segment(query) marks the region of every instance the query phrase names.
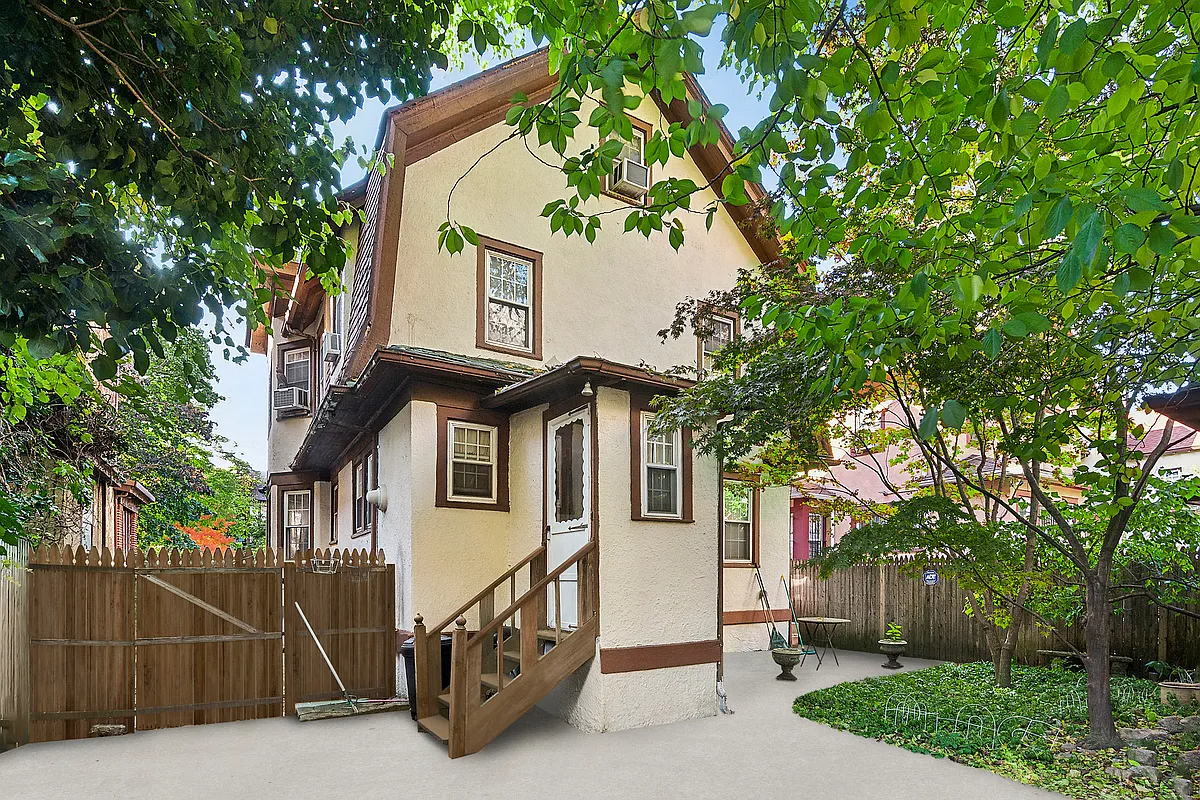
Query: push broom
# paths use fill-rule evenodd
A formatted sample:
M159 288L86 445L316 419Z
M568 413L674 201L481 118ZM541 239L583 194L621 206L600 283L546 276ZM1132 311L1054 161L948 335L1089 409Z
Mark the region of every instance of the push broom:
M381 700L373 700L356 698L349 693L299 603L295 602L295 607L317 647L319 652L334 678L343 696L341 701L322 701L296 704L297 717L301 721L308 721L346 716L377 713L408 708L408 702L397 698Z

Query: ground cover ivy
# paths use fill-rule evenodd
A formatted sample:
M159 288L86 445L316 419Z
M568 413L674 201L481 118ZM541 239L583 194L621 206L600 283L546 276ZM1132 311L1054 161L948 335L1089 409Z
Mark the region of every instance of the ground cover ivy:
M1072 749L1088 733L1086 707L1081 700L1086 686L1082 672L1014 665L1011 689L996 687L991 663L945 664L931 668L849 682L801 695L794 701L793 710L802 717L918 752L993 771L1008 778L1084 800L1137 797L1170 799L1174 797L1168 779L1154 787L1142 779L1126 780L1105 771L1116 763L1126 767L1125 753ZM1116 724L1128 727L1152 727L1163 716L1180 713L1178 706L1161 704L1154 684L1136 677L1113 677ZM1046 721L1045 734L992 742L965 721L972 716L986 721L988 713L998 723L1015 717ZM1186 734L1158 745L1159 764L1170 764L1181 750L1198 747L1197 734ZM917 707L944 720L935 726L929 719L915 719L912 713L889 713L897 704L910 710Z

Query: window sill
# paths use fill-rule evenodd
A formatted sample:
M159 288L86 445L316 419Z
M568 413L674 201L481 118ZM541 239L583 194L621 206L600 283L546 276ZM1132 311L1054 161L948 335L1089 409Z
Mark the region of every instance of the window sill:
M303 411L301 412L276 412L274 417L276 421L280 421L290 419L294 419L310 417L312 416L312 411Z
M622 194L606 188L602 188L601 194L620 201L627 205L642 208L646 207L646 203L645 198L637 199Z
M723 561L721 565L725 568L757 568L759 565L753 562L741 561Z
M483 341L479 341L476 346L481 349L539 361L543 360L540 350L523 350L518 348L508 347Z
M365 529L361 530L352 532L350 538L355 539L370 535L373 532L369 529Z
M497 501L487 502L475 502L459 500L438 498L435 502L435 507L442 508L462 509L484 511L489 511L508 512L510 509L508 503L501 503Z
M659 516L640 514L635 513L631 515L631 520L635 521L673 523L683 523L690 524L696 521L692 518Z

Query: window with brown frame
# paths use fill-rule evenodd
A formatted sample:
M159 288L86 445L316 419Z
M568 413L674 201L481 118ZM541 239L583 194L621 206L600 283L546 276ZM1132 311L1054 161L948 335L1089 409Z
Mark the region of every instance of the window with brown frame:
M336 475L331 482L330 487L330 503L331 507L330 516L330 530L329 541L330 545L336 545L338 540L339 504L339 487Z
M731 312L723 312L710 309L702 314L700 327L697 331L697 367L699 376L703 378L713 371L717 355L721 348L730 343L739 335L739 323L737 315Z
M442 507L509 511L508 466L509 424L507 416L493 412L438 405L438 449L435 488L435 506Z
M631 394L630 444L631 452L631 519L647 521L692 522L692 452L689 429L678 429L668 432L658 432L651 426L655 416L650 396Z
M282 535L286 560L293 560L297 553L311 548L312 516L312 489L283 489L282 494Z
M351 476L353 503L353 524L352 537L359 537L370 533L373 528L375 516L373 507L368 503L366 495L374 487L375 473L375 455L374 450L369 450L352 462Z
M629 116L632 127L631 137L627 140L621 137L622 145L621 151L614 161L613 173L604 179L603 192L607 195L634 205L645 205L647 194L640 189L636 192L630 190L634 186L649 188L653 183L652 169L645 156L646 144L653 135L653 125L633 117Z
M757 567L759 561L759 514L760 490L739 476L727 473L722 476L721 496L722 544L722 559L725 566Z
M480 236L477 261L477 346L481 348L541 360L541 299L542 253Z
M273 416L284 417L309 415L312 405L313 387L312 350L309 342L294 342L280 345L276 352L276 378L272 396L272 404Z

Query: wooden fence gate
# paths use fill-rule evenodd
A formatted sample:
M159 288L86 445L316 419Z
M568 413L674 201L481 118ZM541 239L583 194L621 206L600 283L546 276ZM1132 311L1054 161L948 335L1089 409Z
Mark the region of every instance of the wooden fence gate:
M282 713L283 683L280 667L283 649L283 631L279 598L279 568L274 551L174 551L134 553L133 566L136 577L135 646L136 676L135 725L140 730L278 716Z
M366 551L322 553L322 563L338 562L338 570L315 573L308 553L286 564L280 551L90 551L41 547L30 554L28 579L29 742L88 737L93 724L123 723L129 731L277 716L294 711L295 702L339 696L335 684L294 607L299 602L353 695L391 698L395 693L394 567Z
M287 715L295 712L295 704L342 697L340 691L297 610L299 604L348 691L356 697L382 699L396 696L395 566L385 564L381 552L376 558L363 551L340 554L327 551L302 552L284 566L284 591L287 638ZM337 569L332 575L314 571L313 564L319 569Z

